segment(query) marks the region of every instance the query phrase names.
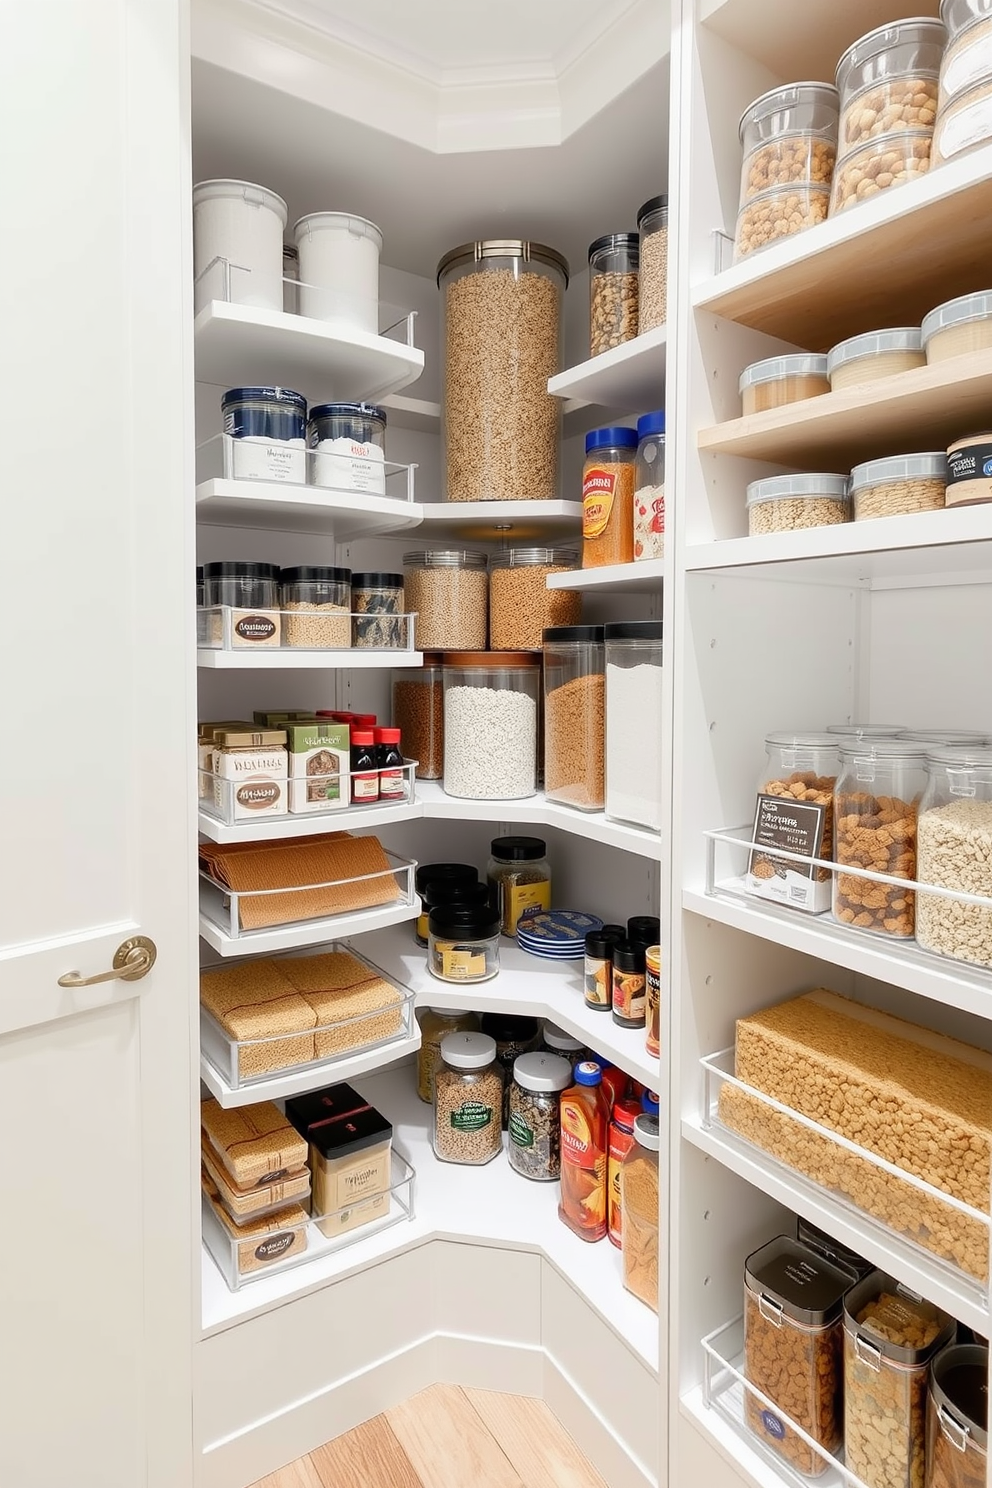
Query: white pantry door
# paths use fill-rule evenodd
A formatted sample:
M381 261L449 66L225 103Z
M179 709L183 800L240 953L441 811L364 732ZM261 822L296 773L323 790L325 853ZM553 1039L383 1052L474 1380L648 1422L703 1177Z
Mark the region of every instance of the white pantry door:
M188 1488L191 1481L192 1179L190 1026L195 997L191 743L192 685L191 389L187 19L183 0L0 0L0 952L0 1483L5 1488ZM59 977L105 973L120 942L139 932L157 943L158 962L142 981L60 987Z

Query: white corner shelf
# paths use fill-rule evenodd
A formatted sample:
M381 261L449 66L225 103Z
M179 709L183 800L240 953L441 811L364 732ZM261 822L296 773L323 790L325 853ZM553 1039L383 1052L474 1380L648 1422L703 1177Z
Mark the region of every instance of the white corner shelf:
M288 1070L269 1079L233 1088L201 1052L200 1079L221 1106L227 1109L287 1098L326 1086L350 1081L415 1053L420 1047L419 1026L414 1019L414 1032L409 1036L356 1052L352 1055L328 1060L320 1065L297 1070Z
M941 165L914 181L878 194L815 226L770 245L694 287L693 307L785 339L810 350L825 350L847 336L871 326L919 323L928 311L957 295L982 287L988 279L987 222L992 206L992 145L982 146Z
M229 388L244 385L276 385L291 388L305 395L308 402L373 400L396 392L417 380L424 370L424 351L389 338L293 314L214 300L203 307L194 320L195 380Z
M387 428L401 428L419 432L438 433L441 419L441 406L438 402L396 394L390 394L380 399L380 403L387 411Z
M327 942L382 929L416 918L419 913L419 902L409 904L402 902L319 919L296 922L232 936L201 910L199 914L199 935L221 957L243 957L321 945Z
M414 991L417 1006L468 1008L476 1011L522 1014L548 1018L641 1083L656 1091L660 1075L660 1060L646 1052L644 1030L624 1029L614 1022L611 1014L591 1010L584 1001L582 959L561 963L529 955L507 936L500 939L500 972L491 981L473 984L446 983L432 976L427 967L427 950L417 945L409 928L401 925L376 938L375 961L387 976Z
M690 571L713 572L730 570L757 578L873 588L894 588L935 581L948 583L987 582L992 575L992 508L991 504L839 524L689 545L686 549L686 568Z
M809 915L755 899L747 903L735 895L686 890L683 894L683 908L706 919L775 943L929 999L987 1019L992 1017L992 973L922 951L914 941L901 942L889 937L865 934L834 921L830 915Z
M202 1269L202 1323L204 1334L215 1333L389 1258L436 1239L537 1253L550 1263L643 1364L656 1373L659 1365L659 1322L656 1315L623 1288L620 1252L606 1239L593 1245L580 1240L557 1218L558 1184L532 1182L513 1171L504 1155L479 1168L443 1163L434 1157L430 1141L430 1108L417 1097L415 1071L408 1065L361 1080L360 1093L393 1123L395 1146L415 1169L415 1218L335 1252L231 1292L204 1247Z
M231 526L332 536L339 542L396 533L421 525L422 506L405 499L354 492L332 491L317 487L215 478L196 486L196 519L205 525Z
M198 668L232 670L321 670L334 669L375 670L422 666L422 652L396 649L386 651L358 649L322 652L260 647L256 649L227 650L204 648L197 651Z
M581 416L583 406L592 406L625 414L649 412L664 407L667 345L667 326L662 325L562 372L548 380L548 393L570 401L569 414ZM590 427L604 420L598 419L594 422L584 421Z
M493 501L420 503L423 525L422 535L429 540L440 538L465 538L480 541L511 541L516 544L532 539L539 541L568 539L578 543L581 535L582 501L552 500L521 500L517 501Z
M656 861L660 858L661 844L660 833L607 820L603 812L582 812L546 799L543 793L518 800L477 800L448 796L438 782L417 782L417 793L425 818L483 821L497 823L527 823L559 828L566 832Z
M614 565L568 573L549 574L546 581L547 588L554 590L575 590L585 592L632 593L660 593L664 578L666 560L662 558Z
M370 805L302 814L288 813L284 815L263 817L257 821L226 823L201 808L198 813L198 830L201 836L218 843L255 842L302 838L339 830L354 831L420 819L423 815L422 802L416 801L385 805Z
M787 1208L813 1222L842 1243L981 1334L988 1328L988 1294L983 1284L942 1263L867 1214L857 1212L794 1169L785 1166L742 1139L716 1126L706 1127L700 1120L682 1119L682 1138Z

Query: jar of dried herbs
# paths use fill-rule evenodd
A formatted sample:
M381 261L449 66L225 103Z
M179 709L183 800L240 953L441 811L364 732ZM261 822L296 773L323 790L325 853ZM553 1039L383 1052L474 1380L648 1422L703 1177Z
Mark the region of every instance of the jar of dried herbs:
M510 1165L524 1177L539 1181L554 1181L560 1179L560 1095L572 1083L572 1066L567 1058L551 1054L534 1052L519 1056L514 1062L512 1082L509 1089L508 1154Z
M487 866L487 878L492 890L493 902L500 916L502 934L515 938L518 923L524 912L534 909L549 910L551 905L551 870L544 840L535 837L514 835L491 840L491 857Z
M636 1118L634 1124L634 1144L623 1160L620 1171L621 1183L623 1285L654 1311L658 1312L658 1253L660 1220L659 1207L659 1155L660 1145L659 1124L657 1116L643 1114Z

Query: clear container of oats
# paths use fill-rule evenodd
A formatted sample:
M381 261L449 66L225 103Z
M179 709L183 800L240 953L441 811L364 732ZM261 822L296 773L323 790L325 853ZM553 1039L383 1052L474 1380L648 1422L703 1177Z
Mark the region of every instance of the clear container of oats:
M827 374L831 391L836 391L870 382L925 365L926 357L922 344L922 335L919 327L899 327L864 333L847 339L835 345L827 355Z
M580 565L578 550L570 548L518 548L506 549L493 555L490 565L490 647L493 651L542 650L544 630L549 627L578 624L581 618L582 596L580 591L564 589L548 589L546 581L549 576L577 570Z
M351 570L344 568L303 565L279 570L280 604L282 612L282 645L296 649L348 649L351 645Z
M927 782L917 816L917 877L921 885L932 885L992 900L992 749L987 746L935 748L927 755ZM941 955L987 967L992 966L992 905L973 904L954 898L920 892L916 896L916 936L919 946Z
M559 371L562 300L569 277L565 257L545 245L520 239L493 239L464 244L444 255L438 266L437 278L443 301L445 499L451 501L553 500L558 496L561 402L547 392L548 379Z
M746 501L750 536L846 522L850 520L847 477L832 473L815 473L770 477L750 483L747 487Z
M947 478L947 458L944 450L895 456L866 462L853 468L850 481L854 521L944 509Z
M834 859L839 864L860 869L874 869L887 876L912 881L916 879L917 812L926 782L926 748L903 740L878 738L842 742L840 771L834 793ZM912 889L840 872L834 878L833 914L838 921L856 928L903 939L914 938L915 895Z
M639 334L666 323L667 313L668 217L669 211L667 194L650 198L638 211L637 220L640 242L638 316Z
M894 1278L876 1270L846 1293L844 1301L844 1411L846 1467L869 1488L924 1488L927 1385L930 1360L952 1339L956 1326L953 1319L906 1288Z
M746 1392L745 1411L748 1427L763 1443L808 1477L820 1477L829 1465L826 1455L820 1455L792 1430L793 1423L808 1433L828 1454L837 1451L843 1436L842 1383L843 1329L843 1296L853 1283L852 1275L798 1241L781 1235L749 1256L745 1264L745 1373L749 1383L775 1403L782 1415L766 1407L756 1394Z
M739 124L739 135L743 151L740 197L741 206L770 189L786 186L830 186L836 154L839 102L835 85L819 82L800 82L770 90L754 101L743 114Z
M433 1149L438 1160L465 1165L483 1165L496 1157L502 1149L502 1123L503 1080L496 1058L496 1043L489 1035L467 1031L447 1034L441 1042L441 1064L434 1077Z
M481 650L486 646L488 611L488 587L487 556L484 552L453 550L427 550L404 554L404 596L407 609L417 614L417 639L420 648Z
M939 305L925 316L921 326L922 340L928 364L992 347L992 289L959 297Z
M739 381L743 415L747 416L821 395L831 391L827 375L827 358L824 354L802 353L769 358L749 365L741 374Z
M992 3L988 0L941 0L940 15L948 31L948 41L942 58L939 83L939 103L941 110L952 100L992 76Z

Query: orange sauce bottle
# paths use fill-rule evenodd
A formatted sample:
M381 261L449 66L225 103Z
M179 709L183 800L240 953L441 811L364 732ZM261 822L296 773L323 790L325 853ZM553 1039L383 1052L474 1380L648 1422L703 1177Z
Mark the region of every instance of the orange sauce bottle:
M641 1112L640 1100L629 1099L616 1102L613 1107L608 1137L608 1232L611 1243L620 1248L622 1243L622 1210L620 1169L623 1159L634 1144L634 1120Z
M558 1217L584 1241L599 1241L607 1235L607 1180L609 1108L602 1086L602 1073L599 1065L592 1061L583 1061L575 1069L575 1084L562 1093L560 1111L561 1137L561 1195Z

